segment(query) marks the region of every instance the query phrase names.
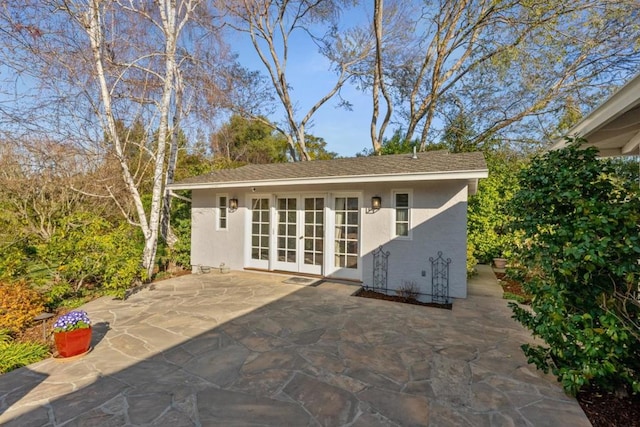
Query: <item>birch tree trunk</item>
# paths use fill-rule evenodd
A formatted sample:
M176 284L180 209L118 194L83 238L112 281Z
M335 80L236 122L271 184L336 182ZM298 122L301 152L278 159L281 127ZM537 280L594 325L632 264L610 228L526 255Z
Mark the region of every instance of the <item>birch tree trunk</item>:
M99 0L91 0L87 21L84 26L90 38L96 75L100 88L102 111L101 119L107 135L113 146L121 167L121 173L137 212L138 223L144 236L144 247L142 257L142 264L149 277L153 274L163 208L163 203L168 211L170 207L170 196L165 191L165 185L172 181L176 163L179 125L182 98L176 95L176 80L179 76L176 58L177 41L181 30L188 21L197 2L191 1L177 2L173 0L157 0L154 4L158 7L159 22L153 22L161 31L164 39L163 66L163 74L156 73L162 82L161 95L156 107L158 120L157 140L152 154L153 168L151 191L151 200L148 216L145 211L140 192L133 178L127 163L123 145L118 133L112 105L112 93L109 89L104 68L105 59L103 53L107 49L108 44L101 29L104 24L102 20L101 9L104 3ZM139 14L141 18L153 19L153 15L142 7L138 9L132 6L127 11ZM173 106L175 110L173 128L173 133L169 136L169 117ZM166 218L167 230L169 218L168 213ZM167 160L167 148L169 144L169 156ZM182 16L177 16L180 9Z

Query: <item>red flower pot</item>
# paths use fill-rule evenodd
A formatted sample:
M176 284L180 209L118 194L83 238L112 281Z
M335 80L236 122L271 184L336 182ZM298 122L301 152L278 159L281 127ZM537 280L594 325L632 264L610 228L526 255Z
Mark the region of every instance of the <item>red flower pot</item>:
M92 327L65 332L60 332L54 333L54 338L57 351L61 357L69 357L81 354L86 352L89 350L91 339Z

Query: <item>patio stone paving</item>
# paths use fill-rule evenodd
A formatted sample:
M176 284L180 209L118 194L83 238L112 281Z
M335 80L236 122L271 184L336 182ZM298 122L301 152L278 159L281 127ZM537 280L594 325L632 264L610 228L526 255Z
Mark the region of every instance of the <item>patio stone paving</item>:
M68 361L49 359L0 376L0 426L18 426L468 426L590 426L576 400L565 395L556 380L528 365L519 345L532 340L528 332L510 318L511 313L489 266L479 266L480 275L469 282L469 298L454 301L453 311L352 297L357 287L328 281L314 287L283 283L289 276L243 272L183 276L153 284L122 302L105 297L84 305L94 323L93 350L82 358Z

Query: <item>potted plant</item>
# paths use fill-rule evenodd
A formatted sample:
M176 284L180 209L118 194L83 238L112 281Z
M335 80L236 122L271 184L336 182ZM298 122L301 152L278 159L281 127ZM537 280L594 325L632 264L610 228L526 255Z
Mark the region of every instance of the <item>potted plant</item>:
M92 329L90 320L86 312L81 309L76 311L72 311L61 316L57 319L53 326L53 332L56 349L59 356L64 358L79 355L87 352L90 346Z
M495 268L499 269L503 269L506 267L507 259L505 258L497 257L493 259L493 260Z

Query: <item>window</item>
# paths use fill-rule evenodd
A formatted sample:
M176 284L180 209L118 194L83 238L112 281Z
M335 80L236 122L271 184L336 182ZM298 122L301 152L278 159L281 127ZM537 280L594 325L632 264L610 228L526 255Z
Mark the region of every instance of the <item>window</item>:
M395 210L394 227L394 236L410 238L410 214L411 196L410 192L404 191L397 191L393 193L393 201Z
M218 217L218 230L227 230L228 212L227 196L219 196L218 201L218 210L219 214Z

